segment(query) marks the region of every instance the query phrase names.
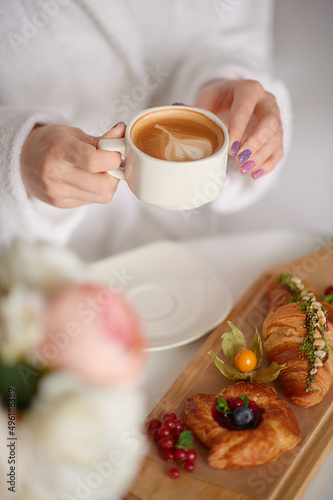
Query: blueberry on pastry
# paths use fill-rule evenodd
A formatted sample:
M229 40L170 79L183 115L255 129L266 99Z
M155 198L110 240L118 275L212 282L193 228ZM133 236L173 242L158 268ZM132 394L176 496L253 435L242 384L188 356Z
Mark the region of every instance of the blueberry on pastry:
M295 447L301 439L300 431L293 410L277 394L274 388L258 383L239 382L224 389L218 394L194 394L186 400L182 416L186 425L203 444L210 448L208 456L208 462L210 466L220 469L231 469L246 468L267 463L277 459L282 453Z

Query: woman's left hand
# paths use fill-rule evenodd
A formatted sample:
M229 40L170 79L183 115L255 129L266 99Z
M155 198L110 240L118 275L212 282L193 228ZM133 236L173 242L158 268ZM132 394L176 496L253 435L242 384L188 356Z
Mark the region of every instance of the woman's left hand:
M215 113L228 126L229 138L229 154L234 156L238 162L240 172L244 175L251 173L252 178L255 179L271 172L283 157L283 132L280 112L275 96L266 91L259 82L252 80L219 80L206 85L202 90L195 105Z

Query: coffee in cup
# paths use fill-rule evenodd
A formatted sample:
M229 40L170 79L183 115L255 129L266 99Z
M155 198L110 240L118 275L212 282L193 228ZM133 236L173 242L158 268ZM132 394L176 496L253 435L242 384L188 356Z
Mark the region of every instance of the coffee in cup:
M199 160L210 156L217 152L223 145L224 141L224 134L220 127L215 124L210 118L203 114L189 109L170 108L168 109L153 111L145 114L135 121L131 129L131 139L134 145L141 151L150 156L161 160L183 162Z
M101 139L98 144L99 149L119 152L124 158L124 168L120 167L108 172L112 176L126 181L129 187L138 199L152 206L166 210L189 210L203 205L216 199L221 193L225 179L228 154L228 133L224 123L214 114L198 107L178 106L162 106L144 110L137 114L127 125L124 138Z

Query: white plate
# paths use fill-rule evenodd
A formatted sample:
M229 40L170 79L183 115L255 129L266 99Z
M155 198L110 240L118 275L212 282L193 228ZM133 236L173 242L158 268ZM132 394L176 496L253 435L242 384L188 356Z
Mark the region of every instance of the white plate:
M213 271L208 268L194 255L182 245L168 241L160 241L92 264L90 268L90 277L126 295L141 319L145 330L149 345L148 351L155 351L169 349L187 344L203 336L217 326L230 312L232 305L232 298L229 292L220 280L215 276Z

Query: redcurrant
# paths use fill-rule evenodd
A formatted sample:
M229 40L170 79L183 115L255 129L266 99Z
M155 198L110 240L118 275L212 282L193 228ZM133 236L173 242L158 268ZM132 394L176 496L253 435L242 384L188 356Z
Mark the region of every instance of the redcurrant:
M161 421L158 419L153 419L149 421L148 428L149 431L153 431L160 428L161 426Z
M228 406L231 411L233 411L238 407L244 406L244 404L243 400L239 397L233 397L226 402L228 402Z
M189 449L188 451L187 449L186 456L187 460L188 460L192 462L194 462L196 460L197 456L197 454L195 450L193 449Z
M175 444L173 438L169 437L164 437L159 441L159 445L161 449L165 450L173 448L174 444Z
M178 469L177 468L173 468L169 470L169 476L173 479L177 479L180 475L180 473Z
M178 448L174 453L174 456L175 460L181 461L185 461L187 457L186 450L182 448Z
M171 412L170 412L163 414L163 420L169 419L176 420L177 418L176 414Z
M158 429L159 437L162 438L166 437L171 436L171 431L172 433L171 429L169 429L166 427L160 427L162 428Z
M257 404L254 402L256 401L250 400L248 404L248 408L250 409L254 412L258 409Z
M185 464L184 465L184 470L187 472L191 472L195 469L195 465L194 462L190 461L191 460L186 460Z
M175 423L175 429L180 430L182 433L184 429L184 425L182 421L180 420L176 420L174 421Z
M175 420L171 419L167 419L165 420L164 421L164 427L168 428L169 429L174 429L175 427Z
M172 436L176 438L178 438L182 432L180 429L178 429L174 428L172 431Z
M157 429L153 431L153 436L154 440L158 441L160 440L159 429Z
M172 449L167 449L163 452L162 456L164 460L168 462L172 462L174 459L174 451L173 453Z

